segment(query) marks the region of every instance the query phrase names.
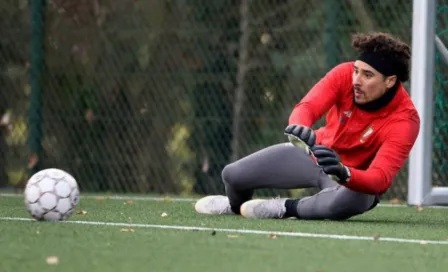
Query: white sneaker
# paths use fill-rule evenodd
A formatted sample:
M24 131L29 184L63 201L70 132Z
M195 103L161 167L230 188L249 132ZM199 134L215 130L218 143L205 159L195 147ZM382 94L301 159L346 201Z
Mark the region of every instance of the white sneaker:
M195 205L195 208L196 212L203 214L218 215L234 215L235 213L231 210L228 197L227 196L219 195L213 195L211 196L207 196L198 200Z
M247 218L272 218L276 219L283 218L286 212L286 208L285 205L286 199L275 198L277 199L273 199L265 200L259 199L248 201L243 204L240 209L241 215Z

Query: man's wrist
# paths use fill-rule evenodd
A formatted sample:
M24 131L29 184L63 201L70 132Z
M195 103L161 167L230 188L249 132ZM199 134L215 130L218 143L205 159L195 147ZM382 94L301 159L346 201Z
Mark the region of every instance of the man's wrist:
M351 177L351 172L350 168L344 165L343 165L346 175L346 177L344 181L346 183L348 183L350 181Z

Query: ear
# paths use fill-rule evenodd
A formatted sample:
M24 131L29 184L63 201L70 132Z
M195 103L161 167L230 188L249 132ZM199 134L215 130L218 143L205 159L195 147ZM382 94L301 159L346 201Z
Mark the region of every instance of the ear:
M395 84L397 80L397 76L395 75L391 76L390 76L386 78L386 86L388 89L393 87Z

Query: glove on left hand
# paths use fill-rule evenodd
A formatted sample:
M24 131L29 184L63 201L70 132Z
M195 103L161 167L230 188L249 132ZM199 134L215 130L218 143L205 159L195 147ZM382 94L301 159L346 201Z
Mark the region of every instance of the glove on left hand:
M285 128L284 134L288 136L289 141L296 146L303 148L308 151L309 153L308 148L314 146L316 140L316 136L314 132L311 128L299 125L290 125Z

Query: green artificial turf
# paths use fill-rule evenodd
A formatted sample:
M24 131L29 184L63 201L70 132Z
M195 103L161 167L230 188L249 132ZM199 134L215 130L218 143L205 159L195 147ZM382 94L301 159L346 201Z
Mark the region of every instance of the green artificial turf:
M376 271L446 271L448 264L448 209L438 209L426 208L422 210L405 207L379 207L371 212L344 222L284 220L251 220L236 216L210 216L195 214L193 207L193 202L95 199L81 199L77 212L86 211L82 214L75 214L66 222L55 223L30 221L27 213L20 197L0 197L0 232L1 254L0 271L105 271L271 271L332 271L336 272L359 271L365 272ZM58 264L48 264L46 260L50 256L58 257ZM290 237L271 232L289 232L300 237ZM426 240L438 241L445 244L429 244ZM321 237L301 237L320 233ZM382 237L389 237L392 241L382 241ZM345 237L329 235L350 235Z

